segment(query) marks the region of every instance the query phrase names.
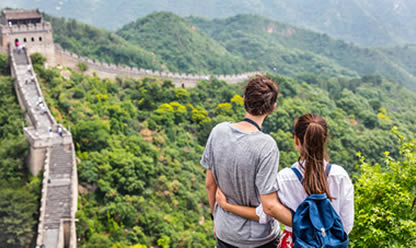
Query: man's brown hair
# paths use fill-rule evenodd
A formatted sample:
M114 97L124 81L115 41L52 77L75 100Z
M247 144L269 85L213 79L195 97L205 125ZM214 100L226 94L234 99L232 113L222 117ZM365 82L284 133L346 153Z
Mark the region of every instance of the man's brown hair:
M247 112L253 115L257 116L267 114L271 114L274 109L274 105L276 102L279 92L279 88L277 84L270 78L266 76L261 75L257 75L250 79L245 87L244 96L244 106Z

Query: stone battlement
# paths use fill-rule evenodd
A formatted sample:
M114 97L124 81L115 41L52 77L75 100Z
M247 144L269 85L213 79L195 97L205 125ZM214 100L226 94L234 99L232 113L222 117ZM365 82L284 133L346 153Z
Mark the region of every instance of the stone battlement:
M10 26L4 25L0 25L0 32L3 34L16 33L35 32L51 32L52 30L51 24L47 22L43 22L38 24L34 24L18 25L14 25Z
M250 72L241 74L229 75L210 75L192 74L169 72L157 71L146 69L126 66L124 65L119 65L109 64L83 57L71 52L62 49L59 45L55 45L56 64L57 63L74 69L78 67L79 62L85 63L88 67L87 73L91 74L95 71L98 76L106 78L114 78L117 76L125 76L136 77L155 76L157 77L171 79L176 86L195 87L198 82L202 80L208 80L212 77L231 83L237 83L246 80L252 76L260 72Z

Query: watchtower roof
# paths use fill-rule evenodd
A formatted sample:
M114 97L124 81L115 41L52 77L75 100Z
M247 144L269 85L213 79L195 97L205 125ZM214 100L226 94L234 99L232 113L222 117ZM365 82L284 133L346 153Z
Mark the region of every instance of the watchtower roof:
M3 13L4 17L5 15L6 20L18 20L31 19L42 18L42 16L39 10L37 9L33 9L35 10L4 10Z
M6 24L10 23L17 24L38 23L42 22L42 15L38 9L35 9L31 10L3 10L1 16L2 24L6 25Z

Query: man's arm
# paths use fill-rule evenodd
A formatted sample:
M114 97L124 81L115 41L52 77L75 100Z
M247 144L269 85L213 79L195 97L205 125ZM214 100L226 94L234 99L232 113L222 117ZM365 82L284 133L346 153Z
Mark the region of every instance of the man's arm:
M210 205L211 213L212 215L214 212L215 196L217 189L217 185L214 178L211 170L209 169L207 169L206 174L206 188L208 197L209 205Z
M290 210L283 205L282 205L278 199L277 192L276 192L268 194L260 195L260 199L263 206L263 209L266 214L273 217L280 222L287 226L291 227L292 225L292 214Z

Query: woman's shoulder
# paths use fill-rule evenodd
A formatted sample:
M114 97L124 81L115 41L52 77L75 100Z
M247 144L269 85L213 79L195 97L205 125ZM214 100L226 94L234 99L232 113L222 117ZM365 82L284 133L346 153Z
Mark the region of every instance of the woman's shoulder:
M332 164L331 162L331 172L330 170L329 176L344 177L348 177L349 179L349 176L347 172L342 166L336 164Z
M293 171L292 168L296 168L303 176L303 170L297 161L290 167L288 167L281 170L278 175L280 179L289 180L297 179L297 177ZM331 170L328 176L340 178L343 177L349 178L349 176L347 172L342 166L335 164L331 164Z
M299 171L299 166L298 161L291 166L292 167L287 167L281 170L278 175L280 179L289 180L294 180L294 179L298 180L296 175L294 173L292 169L293 168L297 168Z
M352 187L352 182L346 170L341 166L334 164L332 164L332 167L328 177L329 181L329 184L342 185L344 185L344 187L347 187L347 185L351 185Z

